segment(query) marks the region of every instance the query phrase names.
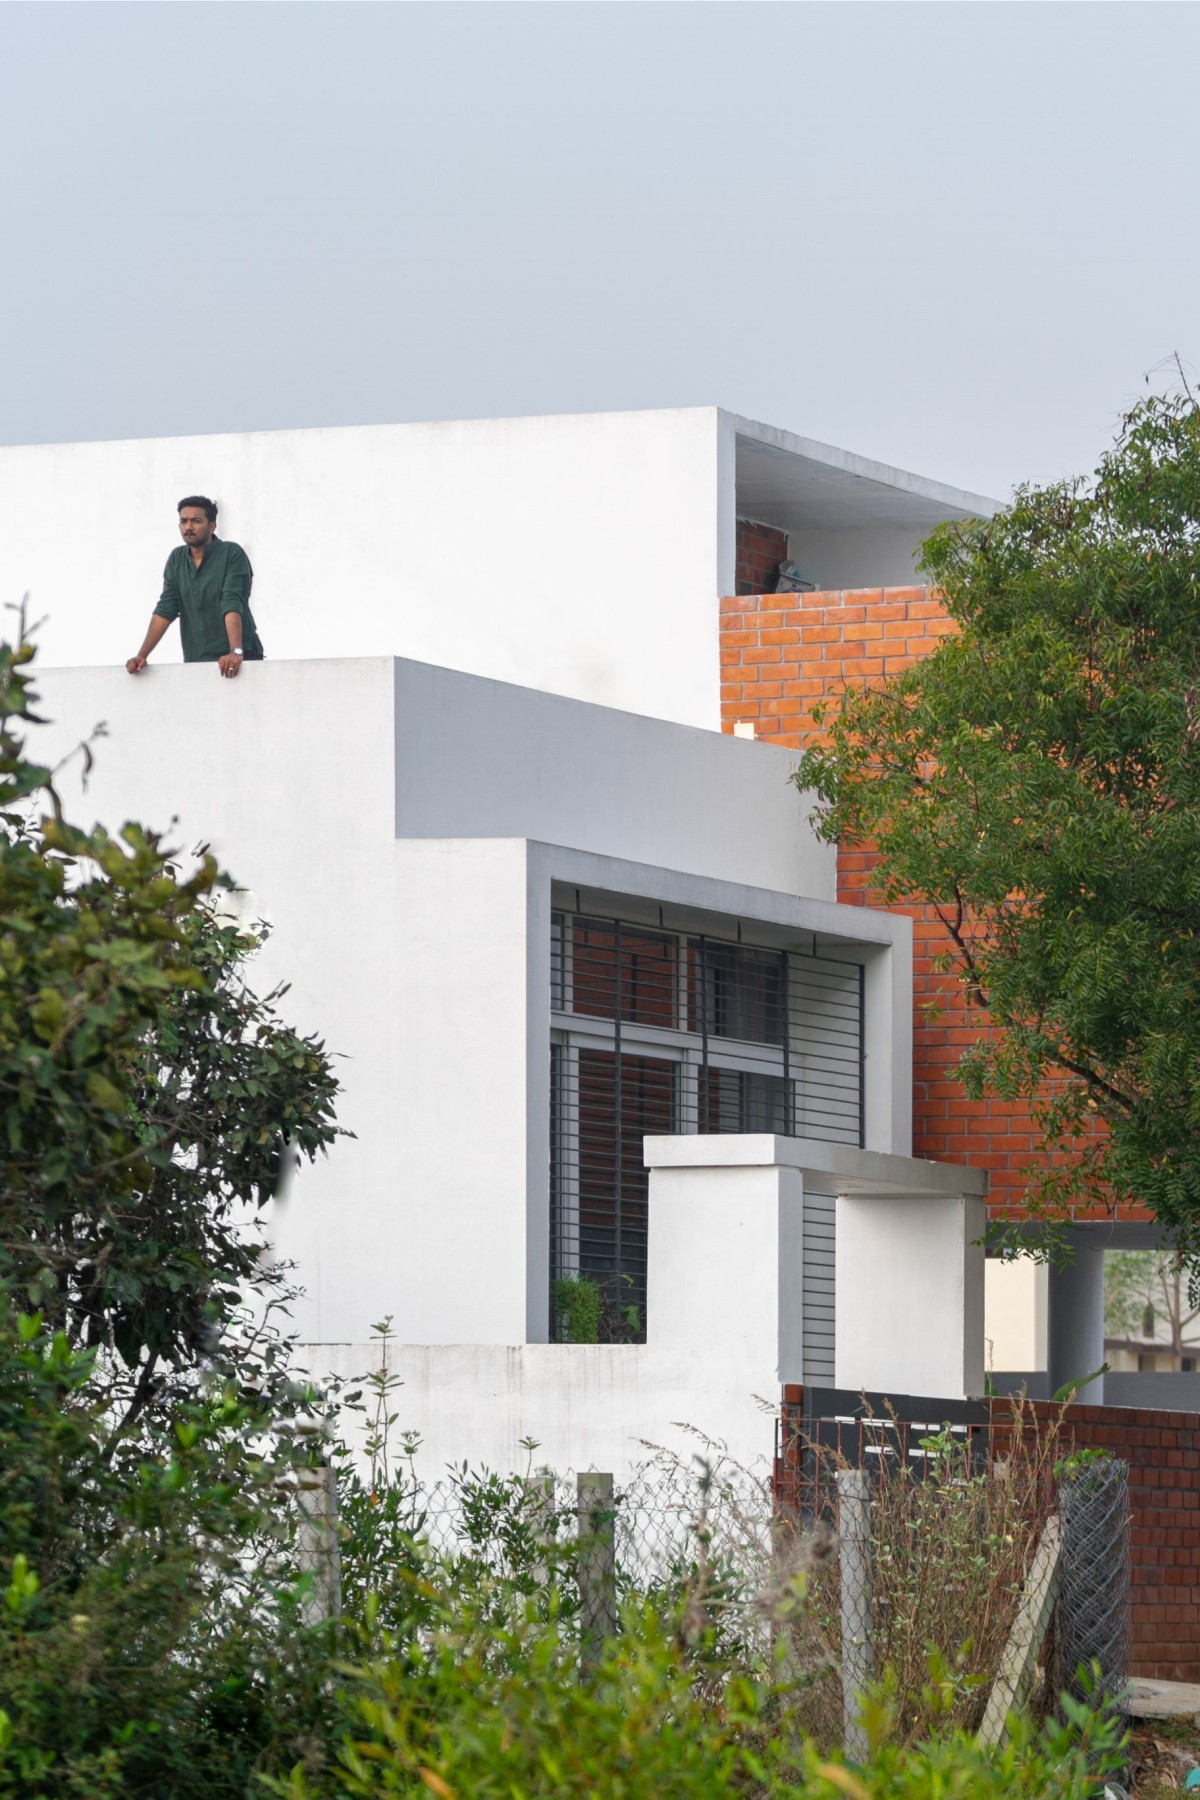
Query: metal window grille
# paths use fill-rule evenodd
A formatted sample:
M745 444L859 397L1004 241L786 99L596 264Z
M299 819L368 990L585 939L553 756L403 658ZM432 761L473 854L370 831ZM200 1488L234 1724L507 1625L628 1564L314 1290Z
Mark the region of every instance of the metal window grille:
M650 1134L741 1132L805 1136L858 1145L863 1135L863 982L861 965L811 948L771 949L717 936L656 930L624 920L557 911L552 922L551 1203L552 1318L559 1336L558 1282L584 1275L601 1290L601 1339L641 1342L645 1336L648 1173L643 1166L642 1138Z

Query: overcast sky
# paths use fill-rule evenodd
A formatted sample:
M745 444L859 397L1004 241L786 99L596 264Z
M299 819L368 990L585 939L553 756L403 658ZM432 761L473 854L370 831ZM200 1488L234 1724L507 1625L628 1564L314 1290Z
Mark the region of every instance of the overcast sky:
M1200 363L1200 10L1191 4L856 4L277 4L0 4L0 441L17 442L713 403L987 494L1090 467L1122 410L1178 351L1191 371Z

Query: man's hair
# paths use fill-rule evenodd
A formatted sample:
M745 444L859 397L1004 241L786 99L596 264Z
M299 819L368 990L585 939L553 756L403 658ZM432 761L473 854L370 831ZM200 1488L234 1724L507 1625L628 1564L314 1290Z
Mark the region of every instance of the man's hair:
M186 508L198 508L204 511L207 521L211 524L215 524L218 511L217 505L209 498L199 495L191 495L180 500L176 511L180 513Z

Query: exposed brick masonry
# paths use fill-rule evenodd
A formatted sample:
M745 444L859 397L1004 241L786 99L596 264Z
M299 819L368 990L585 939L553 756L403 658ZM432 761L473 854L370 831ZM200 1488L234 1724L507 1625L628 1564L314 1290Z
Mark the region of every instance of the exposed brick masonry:
M737 720L751 720L761 738L787 747L803 748L817 730L811 709L822 699L835 701L846 685L892 674L931 652L955 628L940 602L923 586L804 593L739 595L721 601L721 697L723 728L730 732ZM945 929L932 908L904 907L914 922L914 1155L964 1162L990 1171L992 1214L1020 1212L1037 1139L1027 1105L969 1099L950 1073L964 1050L986 1029L986 1017L967 1005L953 976L934 967L949 945ZM866 904L871 898L872 853L859 847L838 853L838 897L843 903Z
M1148 1678L1194 1682L1200 1680L1200 1520L1195 1503L1200 1463L1200 1414L1077 1404L1064 1407L1035 1402L1030 1410L1048 1423L1058 1421L1064 1445L1100 1449L1128 1462L1131 1523L1132 1629L1132 1674ZM805 1415L803 1386L789 1384L783 1388L781 1454L775 1468L776 1493L787 1503L798 1504L796 1480ZM1008 1454L1004 1439L1012 1433L1011 1402L998 1400L990 1403L994 1454ZM936 1409L937 1403L896 1396L900 1419L911 1417L913 1405Z
M1200 1520L1195 1493L1200 1475L1200 1414L1156 1410L1077 1405L1066 1408L1065 1429L1078 1445L1104 1449L1128 1461L1132 1520L1132 1669L1135 1674L1150 1678L1196 1682L1200 1679Z
M763 594L773 592L780 563L788 557L788 538L786 533L771 526L747 519L738 519L736 529L735 587L738 595Z

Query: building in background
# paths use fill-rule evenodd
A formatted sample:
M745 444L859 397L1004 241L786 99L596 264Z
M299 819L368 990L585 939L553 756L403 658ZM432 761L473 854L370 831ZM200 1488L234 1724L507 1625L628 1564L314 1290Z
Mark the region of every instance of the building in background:
M1105 1358L1116 1372L1125 1373L1195 1375L1200 1371L1200 1309L1192 1300L1188 1272L1169 1257L1149 1250L1112 1253L1106 1260Z
M357 1135L298 1184L277 1231L307 1290L297 1322L318 1363L347 1372L364 1368L371 1322L392 1315L411 1418L434 1456L518 1466L530 1435L561 1465L620 1467L639 1438L661 1441L685 1419L751 1454L770 1445L757 1405L787 1379L952 1396L980 1391L985 1371L1081 1377L1102 1360L1102 1242L1085 1237L1069 1276L983 1267L984 1194L1017 1209L1028 1128L1011 1109L971 1109L951 1081L956 1018L938 1039L920 1011L933 981L930 924L869 905L869 866L817 843L789 777L817 697L929 651L950 625L913 574L918 544L944 518L988 515L992 503L711 408L0 450L1 578L43 614L46 705L62 748L106 717L111 730L81 809L178 825L180 844L206 838L246 885L245 910L273 923L261 977L290 979L296 1021L345 1056L343 1122ZM142 633L182 492L208 491L221 505L219 528L250 550L267 661L231 685L169 662L134 683L120 666ZM579 1276L600 1288L604 1344L554 1343Z
M685 1423L725 1441L746 1464L771 1454L771 1420L761 1410L785 1379L964 1396L983 1387L983 1174L910 1158L910 921L835 900L835 854L806 825L786 751L396 658L263 662L227 684L204 665L167 667L133 681L123 670L47 670L40 683L51 726L40 752L56 758L103 716L109 728L85 793L72 765L62 781L72 815L169 823L184 847L204 838L246 886L241 910L272 925L255 978L289 981L288 1019L325 1037L344 1085L338 1120L355 1135L298 1177L273 1230L306 1289L294 1316L313 1373L358 1374L372 1365L371 1325L392 1317L402 1426L422 1433L427 1459L522 1468L531 1437L555 1466L628 1468L646 1440L688 1448ZM557 1342L581 1277L601 1300L600 1343Z

